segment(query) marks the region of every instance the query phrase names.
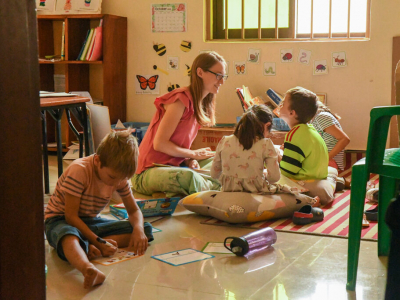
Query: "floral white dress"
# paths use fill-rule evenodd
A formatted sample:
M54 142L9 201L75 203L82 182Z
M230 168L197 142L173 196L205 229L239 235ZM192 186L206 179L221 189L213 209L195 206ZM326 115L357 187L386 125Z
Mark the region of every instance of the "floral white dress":
M280 173L277 153L273 143L270 139L266 138L261 139L253 144L252 148L245 151L236 136L230 135L222 138L217 147L213 163L211 169L211 175L214 179L218 179L221 184L221 191L230 192L271 193L275 193L282 188L278 185L274 185L280 178Z

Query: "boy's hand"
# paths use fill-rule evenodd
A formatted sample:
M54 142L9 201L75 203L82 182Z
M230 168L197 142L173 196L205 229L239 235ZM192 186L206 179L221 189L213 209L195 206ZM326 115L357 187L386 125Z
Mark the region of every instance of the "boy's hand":
M98 243L98 248L100 251L103 257L106 257L114 255L117 252L118 248L117 242L111 239L103 239L108 242L113 245L112 246L102 243Z
M133 252L137 254L138 255L142 255L146 252L148 245L148 239L144 233L143 228L139 227L135 227L137 228L134 228L131 236L129 244L129 248L133 248Z
M190 159L186 161L187 168L188 167L192 169L199 169L200 167L200 166L197 160L193 159Z

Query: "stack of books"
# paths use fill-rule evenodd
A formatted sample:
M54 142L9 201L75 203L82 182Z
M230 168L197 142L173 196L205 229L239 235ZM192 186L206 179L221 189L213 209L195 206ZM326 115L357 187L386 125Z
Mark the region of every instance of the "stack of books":
M103 20L100 20L100 23L98 27L89 29L87 33L86 38L83 44L80 52L78 56L77 60L84 61L96 61L102 58L102 24Z

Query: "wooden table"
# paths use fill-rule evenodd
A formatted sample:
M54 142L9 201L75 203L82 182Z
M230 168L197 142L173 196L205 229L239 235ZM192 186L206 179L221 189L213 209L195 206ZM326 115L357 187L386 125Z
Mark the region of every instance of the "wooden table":
M62 151L61 128L61 119L64 109L66 113L69 126L79 140L79 157L83 157L83 139L85 144L85 155L88 156L89 154L88 124L87 119L86 102L90 101L89 97L71 96L69 97L41 97L40 99L42 126L43 149L44 169L45 193L49 193L49 177L48 160L47 137L47 130L46 113L47 111L56 123L56 138L57 146L58 168L58 177L63 173L63 158ZM72 113L83 129L83 134L79 133L74 126L71 120L70 113Z

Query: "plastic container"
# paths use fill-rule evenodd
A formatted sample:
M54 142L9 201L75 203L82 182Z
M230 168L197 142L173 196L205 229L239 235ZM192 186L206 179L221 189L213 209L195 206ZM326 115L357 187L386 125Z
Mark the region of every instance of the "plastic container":
M56 74L54 76L54 91L57 92L65 92L65 76L66 75Z
M277 236L274 230L269 227L267 227L260 230L255 231L249 234L245 235L241 237L227 237L224 241L224 246L229 250L235 254L239 256L245 256L247 257L257 253L264 250L268 248L276 242ZM228 240L231 240L229 248L227 245Z

